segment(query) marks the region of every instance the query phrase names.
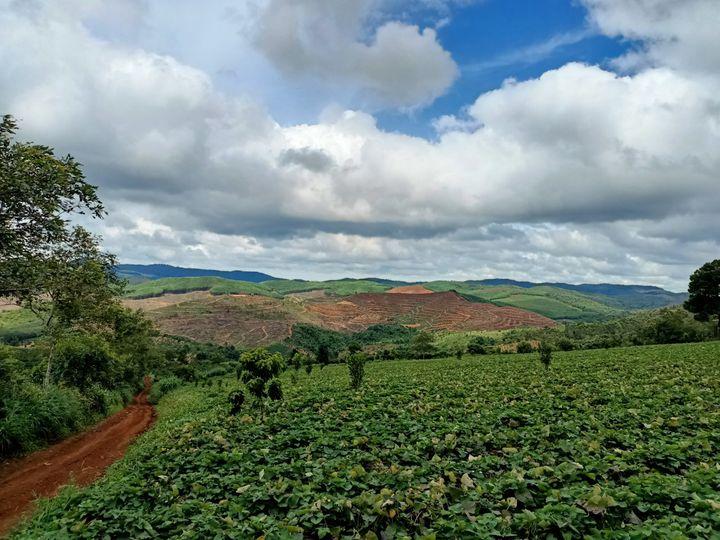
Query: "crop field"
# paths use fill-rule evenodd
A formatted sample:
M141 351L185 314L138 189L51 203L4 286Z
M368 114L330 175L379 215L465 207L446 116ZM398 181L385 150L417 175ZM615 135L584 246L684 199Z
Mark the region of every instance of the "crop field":
M365 382L359 391L349 390L347 367L336 365L291 382L287 374L283 378L285 400L268 405L263 419L259 411L246 405L240 414L230 417L226 394L237 383L228 379L209 388L189 386L173 392L160 402L158 423L102 481L82 491L70 489L43 506L32 521L17 533L17 538L59 538L70 534L81 538L174 536L192 538L449 538L548 537L557 538L710 538L720 530L720 343L556 353L547 371L533 355L467 357L457 360L375 362L367 365Z

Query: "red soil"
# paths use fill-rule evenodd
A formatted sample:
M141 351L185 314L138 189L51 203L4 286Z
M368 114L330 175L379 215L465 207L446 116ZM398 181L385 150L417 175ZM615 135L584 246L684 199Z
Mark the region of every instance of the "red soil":
M393 288L385 292L391 294L432 294L433 292L421 285L410 285L408 286L401 286Z
M333 303L321 303L309 305L307 309L320 318L322 326L338 331L360 331L371 325L391 322L416 326L431 330L467 331L472 330L500 330L518 327L548 327L555 326L555 322L550 319L528 311L512 307L499 307L492 304L469 302L453 291L427 294L391 294L363 293L348 297L341 302Z
M150 381L146 381L146 388L134 400L132 404L99 424L90 430L65 440L44 450L36 452L25 457L0 464L0 536L7 533L32 506L33 501L39 497L49 497L55 495L60 487L72 482L80 486L88 485L101 476L107 467L122 457L132 440L151 426L155 417L154 407L147 402Z

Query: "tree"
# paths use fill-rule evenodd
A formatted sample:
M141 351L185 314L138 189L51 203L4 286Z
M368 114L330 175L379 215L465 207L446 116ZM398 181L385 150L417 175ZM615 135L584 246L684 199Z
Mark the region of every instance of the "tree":
M274 400L282 399L282 392L280 382L277 378L284 367L284 359L280 353L271 353L262 347L243 353L240 359L243 371L241 377L251 395L255 398L256 403L262 407L266 397Z
M120 306L116 297L122 292L124 284L114 274L115 257L100 250L98 238L81 227L75 227L65 241L53 246L50 252L35 259L24 277L24 286L15 291L18 303L31 311L43 321L44 333L50 341L50 349L44 383L46 388L50 383L55 344L66 331L79 329L89 331L99 329L113 323L113 317L117 317Z
M75 214L88 214L93 217L102 218L105 212L96 192L96 187L86 182L80 165L70 156L58 159L51 148L31 143L21 143L13 140L18 126L11 116L5 115L0 123L0 296L17 296L20 291L28 294L27 287L37 288L36 264L45 260L55 247L70 243L73 229L69 224L69 219Z
M486 338L482 336L474 336L470 341L467 348L467 353L474 355L483 355L487 353L485 346L487 342Z
M539 353L539 357L540 361L547 370L551 364L552 358L552 347L548 343L544 342L540 344L538 349Z
M689 298L684 304L685 309L694 314L696 319L700 321L708 321L716 317L717 319L714 332L716 337L720 336L720 258L703 265L691 275L688 288Z
M434 338L432 334L428 332L422 331L413 337L410 343L410 347L413 355L420 358L426 358L430 357L435 353Z
M331 358L332 354L329 347L326 343L322 343L318 348L317 357L316 356L317 362L320 365L321 369L331 363Z
M364 376L364 367L368 357L362 352L355 352L348 355L346 362L348 366L350 379L350 387L356 390L361 387Z
M53 353L58 339L67 330L102 325L107 320L107 309L113 305L113 299L123 288L114 273L115 257L100 250L98 238L79 226L71 227L69 221L75 214L88 214L97 218L103 217L104 209L96 193L96 187L85 182L80 164L71 157L57 158L50 148L30 143L20 143L12 140L18 127L12 117L4 116L0 125L0 296L13 297L21 305L37 314L44 321L44 332L51 342L44 383L47 388L51 381Z

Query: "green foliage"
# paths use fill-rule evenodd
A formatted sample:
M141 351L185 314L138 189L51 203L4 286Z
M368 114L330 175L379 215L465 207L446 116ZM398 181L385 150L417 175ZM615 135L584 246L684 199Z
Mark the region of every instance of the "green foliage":
M542 365L547 369L549 368L552 360L552 347L547 342L542 342L538 349L539 355L539 359Z
M245 401L245 393L241 390L236 390L231 392L228 396L228 400L231 406L230 413L232 416L236 415L240 412Z
M410 343L410 349L414 357L421 358L428 358L434 355L436 351L434 344L434 337L431 333L422 331L417 334L417 335L413 337Z
M350 334L332 331L308 324L295 324L290 338L286 342L296 348L308 351L317 351L320 344L326 344L332 353L336 355L341 351L355 345L361 347L380 344L408 344L413 336L417 334L418 330L397 324L381 324L373 325L362 331Z
M11 116L5 114L0 122L0 217L0 296L10 296L36 299L43 294L47 277L46 265L68 246L74 244L78 236L88 235L83 228L69 226L71 216L83 213L98 218L104 216L104 209L96 194L96 187L86 182L80 165L70 155L59 159L49 147L14 140L18 125Z
M164 395L181 386L184 382L183 380L173 375L165 376L159 378L153 382L148 398L150 403L157 404Z
M71 386L84 390L94 383L109 387L120 374L120 367L118 358L113 354L108 343L101 336L83 333L64 337L56 345L56 360L53 366L55 374L54 380L63 382Z
M355 390L359 389L363 381L365 369L365 364L367 361L367 356L361 352L355 352L348 355L346 361L348 367L350 379L350 387Z
M139 283L128 287L125 293L126 297L139 299L160 296L164 294L173 294L197 291L208 291L212 294L220 295L225 294L248 294L276 297L280 296L270 289L260 284L234 280L217 277L210 276L206 277L165 278Z
M602 295L589 295L579 292L548 286L539 286L527 288L509 285L484 285L471 282L436 281L423 284L427 288L436 292L454 290L471 301L489 302L498 305L516 307L534 312L556 320L579 321L593 321L621 315L626 309L617 307L611 299Z
M517 344L517 353L529 353L533 352L533 348L531 343L526 341L524 341Z
M305 292L316 290L323 290L331 294L339 296L346 296L359 293L370 292L382 292L392 287L371 281L351 279L343 279L341 280L333 280L320 282L316 281L290 280L271 280L262 282L261 285L273 291L282 295Z
M17 345L28 341L39 336L42 332L43 328L42 320L28 309L17 309L13 310L0 311L0 343L4 343L12 345Z
M317 349L316 362L320 367L321 369L325 367L331 363L332 359L332 354L329 346L325 343L321 343Z
M228 416L227 391L183 386L160 403L158 423L104 479L84 490L69 490L47 503L17 535L17 539L126 537L271 538L334 537L401 538L713 538L720 529L720 470L716 467L720 398L720 342L555 353L552 377L547 377L537 358L488 355L480 363L470 357L449 367L447 359L367 363L363 393L347 392L347 369L334 365L286 390L282 404L270 403L268 419L260 423L255 414Z
M467 347L467 351L469 354L480 355L487 354L486 346L493 344L493 340L484 336L480 335L481 336L476 336L471 339Z
M691 275L688 289L689 293L689 297L684 306L689 311L695 314L698 321L707 321L714 317L717 318L715 333L716 337L720 332L720 259L704 264Z
M243 353L240 358L242 369L241 379L245 384L248 390L258 404L262 405L264 399L269 398L273 400L277 400L282 398L282 392L280 382L276 379L284 367L284 358L278 353L270 353L263 348L259 348Z

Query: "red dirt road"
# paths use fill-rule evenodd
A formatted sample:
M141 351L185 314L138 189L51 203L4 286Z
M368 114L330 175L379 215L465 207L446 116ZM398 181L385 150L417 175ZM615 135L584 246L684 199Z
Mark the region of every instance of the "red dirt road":
M132 440L151 426L155 418L155 409L147 402L148 384L129 406L87 431L67 439L48 448L19 459L0 463L0 537L8 533L30 507L36 498L54 496L59 488L71 482L81 486L88 485L101 476L107 467L123 456Z

